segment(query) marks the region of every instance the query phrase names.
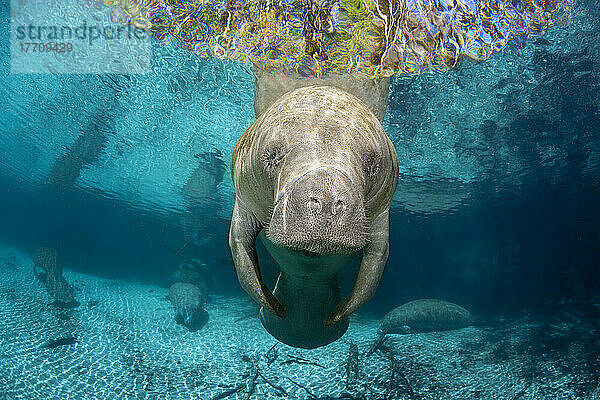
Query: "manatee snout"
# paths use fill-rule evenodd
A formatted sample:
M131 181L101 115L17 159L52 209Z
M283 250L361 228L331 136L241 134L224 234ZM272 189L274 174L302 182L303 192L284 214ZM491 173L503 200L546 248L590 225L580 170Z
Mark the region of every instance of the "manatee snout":
M317 168L296 179L291 179L281 192L276 195L277 198L267 233L268 238L284 246L302 251L321 254L326 253L353 253L364 246L367 238L366 220L362 192L356 182L344 171L333 168Z

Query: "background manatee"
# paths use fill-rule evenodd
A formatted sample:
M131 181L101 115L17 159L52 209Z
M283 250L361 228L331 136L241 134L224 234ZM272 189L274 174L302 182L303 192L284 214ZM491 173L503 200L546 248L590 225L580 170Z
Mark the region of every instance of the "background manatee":
M446 301L434 299L421 299L409 302L396 308L385 315L380 327L380 332L384 334L402 334L428 332L458 329L471 325L473 321L471 313L462 307Z
M381 323L378 332L378 336L366 354L367 357L374 353L382 344L387 334L403 334L431 332L458 329L469 326L473 323L473 318L470 312L462 307L446 301L435 299L419 299L404 304L387 313Z
M176 321L181 324L186 326L191 331L195 331L201 329L208 320L208 314L203 307L203 293L196 285L179 282L172 285L169 290L169 298L175 309L176 313Z
M62 267L58 260L57 253L55 249L48 247L39 247L35 249L33 256L34 266L34 273L39 280L43 283L47 291L54 301L54 305L61 308L73 308L79 305L75 298L74 288L65 280L62 274Z
M188 283L197 286L202 293L204 303L209 302L209 295L210 291L215 289L217 285L212 274L207 265L198 259L191 258L182 261L172 273L168 280L169 285L180 282L183 283Z

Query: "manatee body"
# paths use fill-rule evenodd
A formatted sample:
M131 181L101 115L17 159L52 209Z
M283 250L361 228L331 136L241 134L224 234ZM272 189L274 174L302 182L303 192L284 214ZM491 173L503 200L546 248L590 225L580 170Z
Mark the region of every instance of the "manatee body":
M75 298L75 293L73 288L64 278L62 274L62 267L58 260L57 253L55 249L48 247L39 247L35 249L33 257L35 274L45 286L46 290L54 300L54 305L61 308L73 308L80 305Z
M470 325L474 322L471 313L462 307L446 301L434 299L421 299L409 302L396 308L385 315L380 327L380 333L389 334L403 334L429 332L459 329Z
M47 290L51 293L54 300L53 304L57 307L62 308L74 308L79 306L79 302L75 298L75 293L73 288L65 279L61 277L60 279L54 280L48 280L46 284Z
M175 309L176 313L176 321L185 326L191 331L195 331L201 328L208 321L208 314L203 307L203 293L197 286L187 283L178 282L173 284L169 289L169 298Z
M340 337L348 327L348 316L368 300L376 289L388 257L389 207L397 183L398 165L394 147L386 135L376 114L383 116L386 108L375 110L339 86L342 78L333 81L337 88L320 79L317 85L298 84L299 88L282 93L284 88L295 85L266 85L273 90L264 89L269 76L255 75L257 121L240 137L233 153L231 167L236 197L229 238L235 268L242 287L261 305L261 320L267 331L280 341L295 347L312 348L328 344ZM256 237L261 238L267 250L280 266L280 274L273 293L263 282L255 247ZM342 301L337 281L337 272L362 250L362 261L354 288L348 297ZM370 81L367 91L377 86ZM266 93L272 96L265 101Z

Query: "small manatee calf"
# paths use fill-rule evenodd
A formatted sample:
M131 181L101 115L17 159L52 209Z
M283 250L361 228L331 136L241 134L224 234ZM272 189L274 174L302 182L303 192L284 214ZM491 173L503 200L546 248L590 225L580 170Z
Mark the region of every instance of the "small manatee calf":
M470 326L473 322L473 318L470 312L460 306L450 302L436 299L419 299L404 304L387 313L382 321L378 331L378 338L366 355L368 356L378 349L387 334L403 334L420 333L441 331L458 329Z
M197 286L187 283L178 282L170 286L169 293L169 298L175 309L176 313L176 319L177 323L184 325L191 331L196 331L202 328L208 320L208 314L203 307L203 293Z

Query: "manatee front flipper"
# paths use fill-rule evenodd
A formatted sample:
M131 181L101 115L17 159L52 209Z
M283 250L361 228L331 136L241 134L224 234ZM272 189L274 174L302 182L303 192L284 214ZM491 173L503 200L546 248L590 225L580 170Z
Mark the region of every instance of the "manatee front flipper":
M231 224L229 236L229 243L231 250L234 264L239 281L246 292L257 302L275 314L280 317L285 317L285 311L283 307L263 282L258 262L255 246L255 240L262 227L257 219L253 216L251 212L247 211L240 201L236 198Z
M362 261L354 287L348 298L341 302L328 317L325 321L325 325L331 325L343 320L359 308L372 297L375 292L385 267L389 253L389 208L377 216L373 221L368 235L367 244L364 248Z

